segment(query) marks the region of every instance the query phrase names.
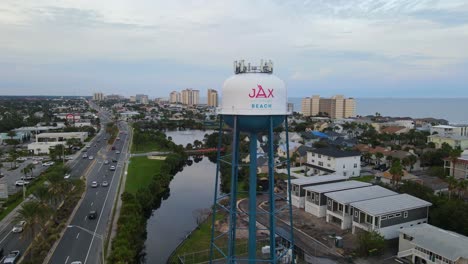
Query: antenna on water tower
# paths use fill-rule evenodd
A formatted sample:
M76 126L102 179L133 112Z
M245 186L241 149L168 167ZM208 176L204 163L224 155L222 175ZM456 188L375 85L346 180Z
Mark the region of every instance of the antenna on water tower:
M275 192L275 166L286 166L288 186L290 186L290 158L286 150L286 161L282 163L275 162L274 134L273 129L284 124L286 133L286 148L289 150L287 92L284 82L273 74L273 61L261 61L260 65L255 66L242 60L234 62L234 75L228 78L224 83L222 91L222 102L219 111L219 123L216 180L212 218L212 230L210 248L210 264L213 260L222 258L224 263L247 263L251 264L259 262L272 263L294 263L294 247L291 199L291 188L287 188L286 192ZM238 226L239 218L248 216L248 252L242 252L236 249L236 237L238 230L243 226ZM226 164L230 165L230 186L228 194L218 194L219 172L221 166ZM223 130L224 123L232 129L232 153L221 157ZM242 163L239 150L241 132L249 135L249 164ZM266 159L268 166L268 175L267 184L258 186L258 158ZM220 232L215 230L216 214L223 211L228 214L228 232ZM289 230L283 230L280 234L276 228L277 215L287 209L289 216ZM248 171L248 191L239 189L239 172ZM258 150L258 135L267 136L266 153L260 154ZM243 192L248 194L248 203L238 201L238 194ZM228 250L223 250L219 242L228 239ZM263 239L261 233L262 229L268 231L268 236ZM261 246L263 252L267 252L267 257L258 253ZM229 197L228 205L220 202ZM261 223L265 228L257 227L257 222Z

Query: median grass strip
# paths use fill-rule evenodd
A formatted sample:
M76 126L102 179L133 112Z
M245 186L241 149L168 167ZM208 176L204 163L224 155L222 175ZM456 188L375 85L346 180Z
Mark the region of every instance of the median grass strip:
M149 184L156 171L157 172L160 171L161 166L164 161L158 160L153 160L149 159L145 156L141 157L131 157L128 168L128 174L125 186L125 191L134 194L136 193L138 189Z

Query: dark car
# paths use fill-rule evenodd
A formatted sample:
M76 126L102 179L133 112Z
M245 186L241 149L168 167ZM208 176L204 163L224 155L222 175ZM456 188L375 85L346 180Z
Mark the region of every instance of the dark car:
M117 148L114 146L112 146L112 150L115 150Z
M90 211L88 215L88 219L92 220L97 218L97 212L93 210L94 211Z
M117 161L118 160L114 158L113 157L112 162L116 163Z
M380 164L382 165L378 165L373 168L374 170L385 171L387 170L387 166L384 164Z

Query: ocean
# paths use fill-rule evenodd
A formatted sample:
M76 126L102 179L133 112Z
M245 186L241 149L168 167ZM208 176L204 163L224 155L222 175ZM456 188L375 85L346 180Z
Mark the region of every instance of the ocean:
M468 98L355 98L356 102L356 114L364 116L367 115L372 115L378 112L383 116L401 117L422 118L428 117L439 118L447 120L452 124L468 124ZM289 98L289 102L294 104L294 111L299 112L301 111L301 98Z

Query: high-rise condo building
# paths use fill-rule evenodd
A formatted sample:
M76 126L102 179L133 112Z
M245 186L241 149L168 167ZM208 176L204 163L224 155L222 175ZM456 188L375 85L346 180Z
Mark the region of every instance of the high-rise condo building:
M218 92L216 90L212 89L208 89L207 94L208 102L208 106L213 107L217 107L218 105Z
M321 115L339 119L342 118L355 117L355 109L356 107L354 98L346 98L342 95L336 95L330 98L321 98L317 95L313 95L315 96L302 98L301 109L304 116L314 116Z
M96 101L100 101L104 100L104 96L103 93L94 93L93 96L93 100Z
M181 103L181 93L180 93L176 91L172 91L170 94L169 98L169 102L172 103Z
M184 89L181 94L182 104L187 105L198 105L199 103L199 90L189 89Z

